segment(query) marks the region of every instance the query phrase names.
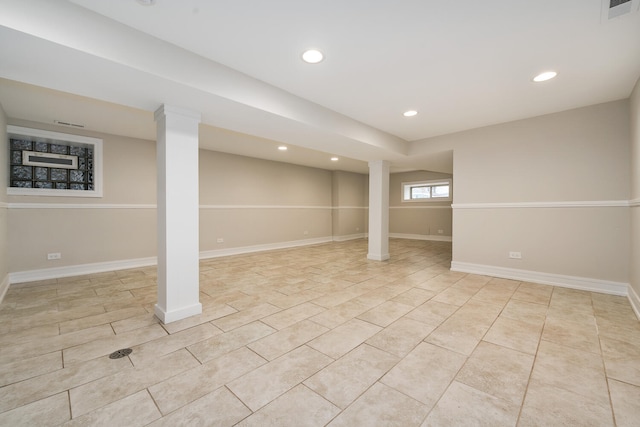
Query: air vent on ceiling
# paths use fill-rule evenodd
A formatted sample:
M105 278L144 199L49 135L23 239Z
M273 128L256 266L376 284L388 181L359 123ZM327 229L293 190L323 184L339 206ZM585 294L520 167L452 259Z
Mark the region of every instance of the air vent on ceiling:
M640 3L640 0L602 0L602 15L601 17L603 22L623 16L638 11Z
M81 124L79 124L68 122L58 120L54 120L54 123L60 125L78 128L84 128L85 126Z

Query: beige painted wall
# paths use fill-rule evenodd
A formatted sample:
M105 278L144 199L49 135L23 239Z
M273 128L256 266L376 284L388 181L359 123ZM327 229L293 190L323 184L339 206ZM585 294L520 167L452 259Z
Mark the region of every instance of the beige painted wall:
M454 148L454 168L453 261L627 283L629 279L630 215L628 207L522 207L510 208L495 206L490 203L608 201L627 201L630 193L629 172L629 101L623 100L460 133L438 138L436 144L444 143ZM508 251L522 251L522 260L508 259Z
M453 175L427 171L415 171L402 173L394 173L390 175L390 196L389 229L390 233L411 235L417 238L427 238L436 236L450 238L452 234L452 220L451 201L443 202L402 202L402 183L441 179L450 179ZM452 191L455 186L452 182Z
M6 129L6 114L0 104L0 301L2 298L3 288L3 284L7 283L9 270L8 249L8 210L6 205L7 201L6 188L8 184L8 143Z
M366 196L368 192L368 175L339 171L332 172L332 229L333 237L338 240L342 238L362 236L366 233L367 208Z
M630 198L632 202L631 213L631 239L630 262L631 269L630 278L630 283L635 293L636 297L640 297L640 78L637 83L630 99L631 142L631 194ZM640 305L635 308L640 311ZM640 303L637 299L636 304Z
M153 257L156 253L156 179L155 142L93 132L70 130L62 127L10 119L9 124L66 133L72 133L103 139L103 170L104 196L100 198L30 196L10 196L7 200L13 205L8 214L10 251L9 262L10 271L15 272ZM60 252L62 256L61 260L47 260L47 253ZM37 208L23 208L24 204L28 207L37 204Z

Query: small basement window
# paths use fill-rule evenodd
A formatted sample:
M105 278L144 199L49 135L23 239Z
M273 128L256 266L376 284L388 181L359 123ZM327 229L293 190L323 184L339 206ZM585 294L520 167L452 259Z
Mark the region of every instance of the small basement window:
M437 180L402 183L402 202L419 202L442 201L448 201L452 200L451 193L451 179L447 179L443 180Z
M102 139L41 130L9 125L7 131L9 142L9 184L7 195L67 196L82 197L102 197Z

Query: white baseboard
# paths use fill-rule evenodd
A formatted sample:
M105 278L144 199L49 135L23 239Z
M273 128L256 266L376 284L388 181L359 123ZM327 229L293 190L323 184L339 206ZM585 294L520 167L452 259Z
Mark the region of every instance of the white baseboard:
M144 258L77 265L18 272L8 274L7 289L9 283L13 284L75 276L150 266L157 265L157 257ZM199 259L205 259L256 252L278 249L282 249L331 242L333 237L318 238L251 246L205 251L200 252Z
M333 236L332 240L336 242L341 242L350 240L354 240L361 239L365 238L365 233L358 233L360 234L355 234L339 236Z
M452 242L452 236L430 235L413 234L395 233L389 233L389 237L394 238L406 239L415 240L438 241Z
M7 274L0 283L0 302L1 304L9 288L10 282L9 274Z
M633 309L635 313L637 318L640 320L640 298L633 288L633 287L629 286L628 289L628 294L627 296Z
M297 247L332 242L333 238L330 236L325 237L283 242L249 246L232 248L215 250L203 251L200 252L200 259L206 259L226 256L243 254L264 251Z
M78 265L17 272L9 274L9 280L11 284L52 279L98 273L104 272L151 266L157 264L157 257L150 257L144 258L85 264Z
M451 262L451 270L461 272L491 276L496 277L563 287L582 290L616 295L627 296L630 287L628 283L615 282L596 279L564 275L500 267L461 262Z

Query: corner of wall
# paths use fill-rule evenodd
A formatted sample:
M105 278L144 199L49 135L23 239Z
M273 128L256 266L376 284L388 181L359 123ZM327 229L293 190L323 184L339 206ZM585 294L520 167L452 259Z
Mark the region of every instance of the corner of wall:
M8 234L8 210L6 188L8 185L8 160L7 158L8 154L6 126L7 125L6 114L0 104L0 303L1 303L9 287Z
M630 132L631 184L630 204L631 238L629 257L630 257L630 283L628 295L629 300L638 318L640 319L640 265L637 261L640 257L640 77L635 85L630 97Z

